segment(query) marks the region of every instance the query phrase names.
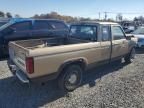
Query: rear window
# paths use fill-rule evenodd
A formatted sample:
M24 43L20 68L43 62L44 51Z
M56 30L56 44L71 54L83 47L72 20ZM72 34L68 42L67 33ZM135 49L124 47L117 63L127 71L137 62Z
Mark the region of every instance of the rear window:
M96 40L96 36L97 38L96 33L97 29L96 26L82 25L75 25L71 26L70 32L70 36L73 38L76 38L86 40Z
M68 27L62 22L60 22L52 21L48 23L55 29L67 29Z
M34 26L34 30L39 30L48 29L52 29L52 26L49 25L47 21L35 21Z

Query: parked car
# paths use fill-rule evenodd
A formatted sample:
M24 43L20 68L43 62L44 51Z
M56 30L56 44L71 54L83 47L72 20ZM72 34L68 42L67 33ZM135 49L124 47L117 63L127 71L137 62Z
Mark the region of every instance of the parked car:
M131 33L136 30L139 26L142 26L142 23L139 21L122 21L121 24L126 34L127 33Z
M68 27L63 21L50 19L48 20L42 19L44 20L36 19L11 19L8 23L0 27L0 57L3 57L3 55L7 55L8 53L8 43L11 41L21 40L34 39L47 38L51 37L58 36L62 37L68 35L69 30Z
M126 33L130 33L134 31L135 30L135 26L134 22L126 21L122 23L122 26L125 32Z
M8 64L13 74L17 76L23 83L29 83L32 81L40 81L56 79L57 77L59 86L64 90L71 91L77 88L81 84L83 72L84 71L97 65L100 64L108 63L114 60L118 60L124 58L126 62L132 62L135 56L135 47L136 43L135 39L130 36L126 36L121 26L116 23L104 22L81 22L83 23L78 23L70 25L70 33L68 37L61 37L61 36L49 39L45 39L31 40L11 42L9 44L9 50L10 60Z
M144 47L144 26L143 26L141 27L140 27L132 33L138 40L137 45L138 48L140 48Z

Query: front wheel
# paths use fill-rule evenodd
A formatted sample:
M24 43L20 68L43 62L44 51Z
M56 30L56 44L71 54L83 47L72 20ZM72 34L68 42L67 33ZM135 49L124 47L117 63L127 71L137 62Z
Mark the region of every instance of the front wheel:
M82 79L82 70L80 66L78 65L72 65L68 66L65 70L64 68L64 73L62 73L59 77L58 83L60 88L65 91L69 91L68 92L75 90L81 83Z
M132 63L135 58L136 52L134 47L129 54L125 57L125 62L128 63Z

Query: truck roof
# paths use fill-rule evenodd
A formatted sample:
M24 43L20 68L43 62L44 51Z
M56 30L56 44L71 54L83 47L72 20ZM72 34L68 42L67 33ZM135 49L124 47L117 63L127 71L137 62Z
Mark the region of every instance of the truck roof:
M108 25L118 25L118 23L111 22L107 22L97 21L83 21L79 22L76 22L70 25L93 25L97 24Z
M55 19L38 19L26 18L12 18L11 17L10 22L17 22L30 21L40 20L43 21L58 21L63 22L61 20Z

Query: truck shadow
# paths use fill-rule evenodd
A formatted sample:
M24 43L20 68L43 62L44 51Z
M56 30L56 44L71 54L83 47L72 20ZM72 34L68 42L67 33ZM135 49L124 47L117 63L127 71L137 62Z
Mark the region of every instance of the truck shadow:
M1 79L0 80L0 107L11 108L37 108L49 103L55 101L60 98L65 97L67 98L67 93L60 91L56 85L56 81L50 81L44 85L43 86L39 84L26 85L22 84L14 77L7 77L9 78ZM88 84L90 88L97 85L96 84L95 82L97 79L101 79L104 76L108 74L112 73L120 69L127 64L123 63L122 64L113 62L115 63L112 63L107 65L98 67L94 69L90 70L84 74L83 82L81 86Z
M0 61L3 61L8 59L8 57L2 57L4 58L0 58Z
M136 54L144 54L144 48L137 48L136 50Z
M103 76L104 78L104 76L109 74L113 77L114 77L114 74L110 74L115 72L117 71L127 65L129 65L125 63L121 63L118 61L115 62L112 62L112 63L100 66L92 69L86 72L86 74L84 76L83 81L83 85L88 84L90 88L96 85L96 80L100 81Z

